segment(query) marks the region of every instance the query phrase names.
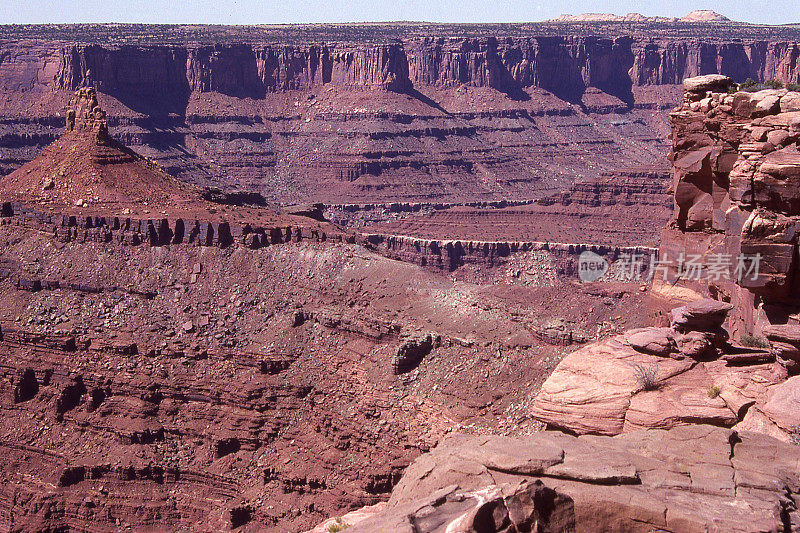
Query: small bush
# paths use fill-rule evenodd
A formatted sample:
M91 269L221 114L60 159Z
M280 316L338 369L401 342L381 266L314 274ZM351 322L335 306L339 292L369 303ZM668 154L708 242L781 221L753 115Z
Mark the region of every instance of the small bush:
M789 91L800 92L800 84L792 83L788 83L787 82L786 87Z
M776 79L771 79L764 82L765 86L771 89L782 89L785 85L780 81Z
M633 369L634 375L641 388L646 391L657 389L659 386L657 365L653 364L646 365L638 364L634 364Z
M795 445L800 446L800 425L795 425L790 428L790 439L791 443Z
M344 522L341 517L337 517L334 519L334 523L330 524L327 529L328 533L338 533L353 526Z
M722 390L717 386L715 385L710 387L707 391L707 394L709 398L713 399L717 398L720 394Z
M760 348L762 349L769 348L769 344L766 340L747 334L741 336L740 342L742 346L753 348Z
M755 92L755 88L759 85L755 80L751 78L747 78L746 80L739 85L739 89L744 91L751 92Z

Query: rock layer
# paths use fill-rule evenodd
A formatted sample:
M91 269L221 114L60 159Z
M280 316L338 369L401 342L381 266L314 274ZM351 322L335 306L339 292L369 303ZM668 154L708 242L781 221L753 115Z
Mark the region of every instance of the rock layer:
M521 438L452 436L411 464L395 488L387 506L367 517L361 516L352 529L356 532L393 530L402 522L409 532L420 516L448 531L533 531L529 529L504 529L499 520L479 525L467 519L476 495L515 494L508 487L518 487L523 480L541 482L554 493L572 499L572 517L566 505L553 505L551 518L574 519L574 524L542 521L540 531L705 531L714 530L736 532L765 531L786 531L800 526L800 514L797 509L797 448L760 434L697 425L669 430L641 431L617 437L573 437L548 431ZM453 512L453 495L461 493L462 512ZM770 464L770 473L763 473L764 464ZM515 506L519 511L533 506ZM497 518L508 515L494 513Z
M800 136L800 122L795 111L781 112L781 99L787 96L791 104L792 94L784 89L729 93L713 92L706 79L697 80L697 90L687 91L683 105L671 114L673 151L671 156L675 210L670 223L663 233L660 253L664 266L652 285L654 320L671 305L705 296L729 302L734 306L729 323L732 336L758 335L769 324L785 324L798 310L797 259L798 255L796 226L800 223L800 205L797 200L800 181L800 153L796 147Z
M0 172L8 173L34 157L53 137L61 97L84 84L97 88L104 108L119 108L112 123L117 138L185 180L218 187L257 190L270 199L288 202L462 201L539 198L561 191L572 184L618 171L621 159L629 166L650 166L662 156L667 128L660 112L680 99L676 86L686 77L720 71L737 79L798 81L796 36L789 30L730 26L730 40L687 39L670 27L635 27L631 36L621 36L603 26L591 28L543 24L509 28L398 27L368 26L356 30L295 28L283 33L267 28L147 27L22 28L5 30L0 69L0 141Z

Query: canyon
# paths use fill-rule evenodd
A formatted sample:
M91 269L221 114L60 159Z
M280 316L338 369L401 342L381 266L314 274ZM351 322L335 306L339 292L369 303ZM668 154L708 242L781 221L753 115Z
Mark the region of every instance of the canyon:
M741 81L800 83L800 29L731 23L636 20L497 25L377 24L248 27L105 25L0 26L0 449L0 527L8 531L220 530L324 533L351 526L353 531L757 531L791 531L798 527L797 380L800 334L797 318L797 190L800 93L788 88L745 92ZM694 280L653 260L696 253L706 262L718 254L760 254L764 266L758 277ZM581 269L587 257L602 271L588 280Z
M0 399L4 415L0 438L3 450L0 524L9 531L174 528L189 530L301 531L344 509L381 503L412 459L453 431L524 433L540 428L524 414L531 393L564 351L610 326L614 316L633 325L645 315L644 295L628 283L588 289L558 283L559 271L574 261L565 251L529 248L468 263L451 262L429 269L396 260L363 235L319 219L316 212L234 202L227 195L182 182L117 140L94 87L81 87L69 98L63 133L38 156L0 181L0 295ZM519 368L529 368L529 385L509 395L494 391L513 389ZM540 299L556 303L568 291L572 305L538 306ZM459 271L475 266L491 279L479 280Z
M459 202L541 198L607 173L645 167L666 171L667 111L679 102L683 78L719 72L737 79L800 81L798 35L790 28L730 25L713 38L702 38L703 26L632 24L621 31L612 25L544 24L537 25L481 26L359 26L215 28L168 26L105 26L5 27L0 34L0 114L2 118L0 172L6 173L31 159L57 136L64 99L80 85L94 85L117 138L180 178L197 184L252 190L278 202L369 203L399 201Z
M529 436L448 436L406 469L388 501L347 514L338 521L353 525L353 531L712 531L794 531L798 526L796 475L800 354L800 322L796 313L796 189L800 168L798 116L800 93L781 89L739 92L731 78L719 74L685 79L683 103L671 112L674 212L661 237L659 258L665 268L656 269L649 287L650 325L607 336L565 355L542 385L528 408L533 419L546 424L546 430ZM757 256L762 267L736 276L733 261L715 275L708 270L712 255L749 255ZM687 267L689 255L698 257L696 267ZM326 521L317 530L338 522Z

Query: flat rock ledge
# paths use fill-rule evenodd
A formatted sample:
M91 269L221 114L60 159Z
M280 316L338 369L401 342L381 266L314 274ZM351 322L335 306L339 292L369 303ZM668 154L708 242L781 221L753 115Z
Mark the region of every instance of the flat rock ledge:
M404 533L563 531L593 532L598 531L650 532L654 531L719 532L795 531L800 525L796 503L800 485L800 448L762 434L703 425L694 425L665 430L642 430L614 437L569 435L548 430L526 438L451 436L409 466L387 504L341 517L353 533L385 531Z

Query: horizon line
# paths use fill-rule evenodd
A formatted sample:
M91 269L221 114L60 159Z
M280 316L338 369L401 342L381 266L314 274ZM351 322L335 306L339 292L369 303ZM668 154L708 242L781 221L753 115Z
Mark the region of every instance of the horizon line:
M292 26L320 26L363 25L453 25L457 26L474 25L519 25L538 24L573 25L639 25L665 23L675 23L683 25L709 26L741 25L775 27L792 26L800 25L800 21L777 24L772 24L734 20L722 21L683 21L678 17L652 17L666 20L642 20L636 21L614 20L600 20L570 21L550 19L534 21L442 21L420 20L374 20L352 21L322 22L264 22L248 24L234 24L203 22L162 22L118 21L46 22L0 22L0 26L62 26L107 25L155 26L208 26L241 27Z

